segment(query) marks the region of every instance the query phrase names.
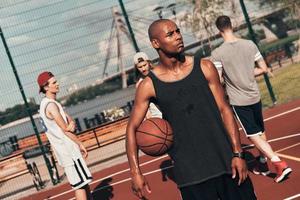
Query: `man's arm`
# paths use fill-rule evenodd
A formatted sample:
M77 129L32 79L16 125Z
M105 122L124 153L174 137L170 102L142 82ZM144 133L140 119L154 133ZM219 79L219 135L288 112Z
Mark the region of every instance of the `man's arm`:
M63 131L67 137L68 137L78 145L84 157L87 157L88 154L86 149L84 146L72 132L73 129L74 131L73 125L69 126L65 121L60 113L58 106L54 103L49 103L46 108L46 112L50 115L49 117L53 118L53 119L57 124Z
M257 46L255 45L257 44L252 43L253 47L253 52L255 52L254 59L255 62L257 63L258 67L255 67L254 70L254 76L258 76L267 73L265 74L269 74L272 78L273 76L272 72L271 74L271 69L269 68L268 67L264 59Z
M218 73L212 62L207 60L201 60L201 68L208 82L209 87L212 92L219 110L221 114L223 121L225 127L229 136L232 146L233 152L237 153L242 151L239 134L236 122L235 122L233 114L226 100L223 89L219 80ZM239 174L239 184L244 181L247 176L247 169L246 164L244 160L237 158L232 159L233 179L236 174L236 169Z
M65 113L68 123L72 123L71 122L75 123L75 122L71 116L67 113L65 111Z
M145 116L146 119L151 118L151 114L148 108L146 115ZM140 84L143 80L144 79L139 79L136 84L135 87L136 85L136 90L138 88Z
M72 117L67 113L65 111L65 113L67 120L68 124L68 128L72 133L76 131L76 124Z
M149 103L150 98L155 94L152 82L150 78L145 78L141 83L137 89L133 109L131 113L129 121L127 125L126 134L126 150L132 176L132 188L134 193L140 198L145 197L145 188L149 192L151 192L146 180L142 175L141 171L139 167L138 152L138 148L136 142L136 136L135 134L136 130L144 118L148 109Z
M225 127L227 130L229 134L232 144L233 152L240 152L242 151L240 142L238 129L231 110L228 104L225 99L224 91L222 87L218 77L218 73L216 69L210 61L206 60L202 60L201 63L201 67L204 74L207 80L216 102L221 114Z
M264 59L261 57L260 59L256 61L258 66L259 67L255 67L254 70L254 75L257 76L261 75L265 73L266 73L272 77L273 77L273 75L270 68L268 68L266 63Z

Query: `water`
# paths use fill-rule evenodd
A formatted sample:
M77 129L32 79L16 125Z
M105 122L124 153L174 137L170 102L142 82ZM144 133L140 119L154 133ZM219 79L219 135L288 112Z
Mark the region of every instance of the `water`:
M98 97L92 100L84 102L74 106L66 107L65 110L73 119L78 118L81 126L82 130L86 129L83 119L86 118L91 118L95 117L95 114L98 114L104 110L114 107L121 107L125 105L134 99L135 92L135 88L136 87L132 86L126 89L117 91L113 93ZM26 137L32 135L34 135L34 131L31 123L29 117L28 117L26 121L22 123L17 124L8 128L4 128L0 129L0 142L6 141L12 136L16 135L18 139ZM42 126L39 121L38 114L34 118L37 128L39 132L43 132Z

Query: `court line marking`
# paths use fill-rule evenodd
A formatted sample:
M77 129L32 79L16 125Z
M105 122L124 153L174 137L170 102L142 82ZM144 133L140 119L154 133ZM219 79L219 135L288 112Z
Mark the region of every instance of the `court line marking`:
M294 199L298 197L300 197L300 193L298 194L297 194L293 196L283 199L285 200L290 200Z
M268 144L269 143L282 140L294 137L300 136L300 133L295 133L297 134L294 134L286 136L281 137L268 140ZM254 145L255 144L251 144L241 147L244 148L253 147Z
M277 118L290 113L296 111L300 109L300 106L293 109L289 110L288 110L279 114L277 114L271 117L269 117L263 120L265 122L275 118ZM241 128L239 128L239 131L244 130Z
M292 160L300 162L300 158L298 157L288 155L279 153L277 153L278 156Z
M126 182L132 179L130 178L128 178L123 180L107 185L109 186L104 186L100 188L96 188L98 189L91 191L94 192L95 192L106 188L111 186L120 184L121 183ZM145 173L144 174L145 176L148 175L158 172L166 170L173 167L173 165L166 167L155 170Z
M277 154L282 157L288 158L294 160L292 159L296 159L296 161L300 161L300 158L295 157L286 155L284 154L277 153L278 151L285 150L291 148L300 144L300 143L297 143L297 144L289 146L289 147L281 149L281 150L276 151ZM110 184L106 186L100 187L102 188L96 188L98 189L91 191L94 192L95 192L106 188L111 186L120 184L124 182L130 181L132 179L130 178L126 178L128 179L124 179L120 181ZM145 173L144 174L145 176L148 175L158 172L163 171L170 168L171 168L175 166L171 165L170 166L162 168ZM250 163L256 160L254 159L249 161L246 163Z
M120 181L110 184L106 186L100 187L102 188L97 188L96 190L92 190L91 193L99 191L109 187L113 187L112 186L120 184L131 180L131 178L128 178L124 179ZM144 176L152 174L158 172L166 170L173 167L173 165L166 167L151 171L143 174ZM68 200L75 200L75 197L72 198Z
M275 118L285 115L298 110L300 109L300 106L295 108L281 113L265 119L264 121L268 121ZM103 180L111 177L125 172L130 170L128 167L127 169L117 172L105 177L92 182L89 184L91 185L95 183L99 182ZM54 196L49 197L46 199L52 199L63 195L73 191L74 190L70 189L62 193L60 193ZM168 156L166 155L149 161L141 164L140 166L142 166L156 161L164 158ZM276 141L281 139L278 138L276 139L269 140L269 142L271 142ZM284 139L291 137L289 136L283 136L285 137L280 137ZM292 137L300 135L299 132L298 134L294 134ZM243 148L253 146L255 145L248 145Z
M291 145L287 147L280 149L274 152L276 152L276 153L289 149L294 147L300 145L300 141L299 143L297 143L293 145Z
M114 173L107 176L91 182L90 185L95 184L93 183L97 183L105 179L121 174L130 170L130 168L127 168L127 169L119 171L119 172ZM140 167L162 159L167 157L167 155L165 155L154 159L140 164ZM74 191L71 189L66 191L62 193L59 193L59 194L46 198L49 199L53 199L60 196L68 193Z
M264 121L268 121L275 118L285 115L292 112L296 111L300 109L300 106L293 109L289 110L288 110L282 113L275 115L271 117L266 118Z
M89 184L91 185L101 181L105 179L110 178L116 175L120 174L124 172L129 171L129 168L126 169L105 177L94 181ZM295 137L300 136L300 133L299 133L291 135L282 137L281 137L269 140L268 141L268 142L272 142L287 139L293 137ZM141 164L140 166L143 166L167 157L169 156L165 155L152 160L151 160ZM158 172L158 171L162 171L169 168L173 167L174 166L170 166L163 168L159 169L149 172L142 174L146 176L147 175ZM127 178L117 182L110 184L110 186L116 185L131 180L131 178ZM52 199L59 196L63 195L63 194L71 192L73 190L71 190L61 193L54 196L49 197L48 199ZM99 188L96 190L92 191L92 192L104 189L105 188L109 186L105 186L100 188ZM292 160L299 159L299 160L295 160L300 162L300 160L299 158L288 158ZM287 158L287 155L280 154L279 156ZM251 144L251 145L244 146L243 148L246 148L250 146L255 146ZM73 200L76 198L72 198L68 200ZM294 146L296 145L291 145ZM250 160L249 163L251 162Z

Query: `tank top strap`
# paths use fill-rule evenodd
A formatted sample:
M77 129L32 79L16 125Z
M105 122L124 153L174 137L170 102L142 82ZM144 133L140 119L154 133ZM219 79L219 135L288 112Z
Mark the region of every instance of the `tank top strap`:
M194 63L193 70L198 70L196 69L200 67L200 64L201 56L199 55L195 55L194 58Z
M194 62L192 72L199 71L200 65L201 56L199 55L195 55L194 58ZM148 75L151 79L154 85L156 85L161 82L154 73L150 70L149 74ZM200 71L202 71L201 68ZM188 74L187 76L189 76Z
M156 76L155 76L151 70L150 69L148 76L149 77L150 77L152 81L157 81L158 80Z
M207 82L206 78L202 70L201 65L201 57L202 59L201 55L195 55L194 58L193 74L193 78L198 80L199 81L203 83L203 82Z
M148 76L148 78L149 76L152 81L154 88L158 87L160 85L160 81L152 71L150 69Z

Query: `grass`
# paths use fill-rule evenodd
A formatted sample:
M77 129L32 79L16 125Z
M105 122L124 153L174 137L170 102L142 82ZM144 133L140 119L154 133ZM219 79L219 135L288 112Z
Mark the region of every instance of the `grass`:
M270 79L271 84L277 100L277 104L281 104L284 103L300 98L300 63L296 63L298 64L292 64L292 65L280 68L275 71L274 72L274 77ZM271 107L273 104L270 96L265 82L263 78L259 78L258 82L261 93L263 107Z

